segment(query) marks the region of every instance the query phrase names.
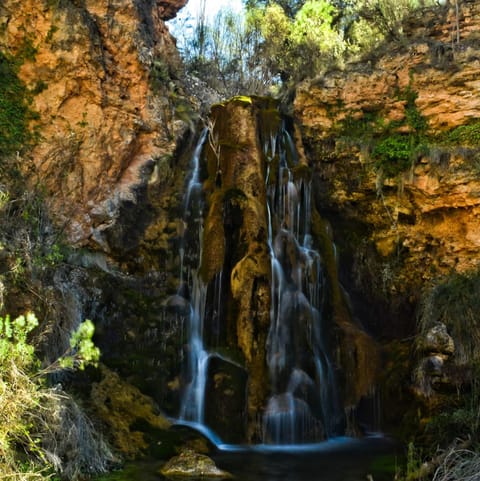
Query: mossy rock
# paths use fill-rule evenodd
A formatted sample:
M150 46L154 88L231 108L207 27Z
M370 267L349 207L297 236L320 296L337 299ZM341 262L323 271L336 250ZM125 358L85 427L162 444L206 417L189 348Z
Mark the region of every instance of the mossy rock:
M168 461L160 470L160 474L170 479L198 478L207 479L231 479L233 476L229 473L218 468L212 459L205 455L199 454L189 449L187 449Z
M101 367L102 380L98 383L94 383L91 393L91 401L97 415L109 428L115 447L128 459L135 459L148 451L154 439L163 437L159 434L165 432L170 428L171 424L159 411L153 400L143 394L135 387L121 379L118 375L104 366Z

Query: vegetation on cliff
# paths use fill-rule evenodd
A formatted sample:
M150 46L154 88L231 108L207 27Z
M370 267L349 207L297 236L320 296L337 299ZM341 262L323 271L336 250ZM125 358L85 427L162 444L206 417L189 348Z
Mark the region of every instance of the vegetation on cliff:
M207 22L204 13L191 31L191 24L176 25L176 32L188 70L201 78L223 95L227 97L242 93L262 94L270 92L282 85L290 86L306 78L314 78L329 69L341 67L348 61L361 58L386 39L402 39L402 20L414 10L437 4L432 0L427 1L405 0L398 1L388 0L375 1L369 0L356 1L348 0L295 0L273 1L250 0L245 2L245 12L238 14L227 9L220 11L213 22Z
M115 458L77 402L60 385L52 386L52 379L59 380L65 378L65 373L79 369L98 361L99 351L92 342L95 327L91 321L84 321L75 331L65 333L71 338L62 354L39 352L50 324L45 318L55 303L49 296L51 278L64 260L65 247L58 229L54 227L48 216L45 196L40 186L31 187L22 173L29 170L29 149L37 138L31 121L37 118L31 107L34 92L30 91L17 75L26 55L33 55L33 49L22 48L16 56L0 53L0 221L2 228L0 235L0 339L0 402L3 407L0 419L0 479L26 480L51 478L56 473L64 479L74 480L90 473L104 472ZM42 324L32 312L20 313L33 307L41 314ZM58 340L55 349L62 349L62 343ZM9 311L15 313L15 317L8 315Z
M103 472L114 458L108 448L98 436L90 422L72 398L59 387L48 387L45 376L66 369L83 369L86 364L98 362L99 352L91 340L95 326L89 321L85 321L71 337L70 349L62 356L46 367L42 367L29 340L38 323L36 316L30 312L12 319L8 315L0 318L0 403L4 408L0 417L0 471L3 479L41 479L56 472L65 479L74 480L85 474Z
M22 149L32 138L32 134L30 128L29 123L35 116L30 107L31 100L32 96L24 84L18 77L17 72L21 62L21 57L16 58L4 53L0 52L0 158Z

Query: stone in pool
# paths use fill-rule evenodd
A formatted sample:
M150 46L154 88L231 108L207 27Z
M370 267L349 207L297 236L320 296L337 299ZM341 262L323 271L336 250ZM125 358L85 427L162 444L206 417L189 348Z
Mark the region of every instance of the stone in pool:
M229 473L218 468L213 460L207 456L199 454L189 449L186 449L177 456L171 459L160 469L160 473L164 476L171 479L191 478L214 479L220 480L223 479L231 479L232 475Z

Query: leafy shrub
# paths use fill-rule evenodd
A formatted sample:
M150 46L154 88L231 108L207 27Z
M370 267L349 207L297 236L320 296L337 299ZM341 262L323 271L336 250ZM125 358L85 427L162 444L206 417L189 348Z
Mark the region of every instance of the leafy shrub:
M406 170L411 165L412 151L412 142L409 135L396 134L380 140L374 148L372 155L376 160L376 168L381 169L386 177L393 177L399 173Z
M460 145L473 146L478 148L480 144L480 122L478 121L466 125L462 125L448 132L444 138L443 142L449 144Z
M27 313L12 320L10 316L0 317L0 405L9 407L0 410L0 474L8 479L44 479L43 476L51 466L60 471L66 471L58 455L61 445L72 444L73 431L87 425L89 433L95 432L87 422L75 426L71 425L54 432L55 425L64 422L58 412L69 398L65 393L60 394L45 386L45 374L64 368L82 367L88 363L96 363L100 353L91 340L95 328L90 321L85 321L72 336L70 349L62 357L46 368L39 370L40 363L35 355L33 346L29 343L28 338L31 333L38 325L38 321L34 313ZM85 428L80 435L91 442L95 449L102 445L95 441L95 434L85 434ZM27 464L20 462L18 454L20 448L29 454ZM70 408L61 412L74 413L72 420L81 418L73 408L70 401ZM80 472L67 479L75 480ZM66 436L70 437L67 443L62 439ZM51 450L55 445L57 452ZM68 469L70 474L76 470ZM102 449L98 453L109 451Z

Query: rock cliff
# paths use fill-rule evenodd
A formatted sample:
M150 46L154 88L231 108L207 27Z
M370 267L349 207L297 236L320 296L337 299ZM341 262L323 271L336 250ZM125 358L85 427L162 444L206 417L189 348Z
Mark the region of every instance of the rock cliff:
M376 299L384 308L366 308L356 303L364 319L379 335L407 335L413 331L412 314L422 288L430 281L451 271L466 271L477 267L480 244L479 216L478 140L480 52L478 48L480 5L476 1L461 2L457 36L455 11L446 7L427 11L406 23L402 41L384 46L376 55L357 64L348 65L344 71L334 71L319 79L306 82L298 88L295 101L295 117L301 125L308 155L317 172L317 206L331 220L339 247L343 249L344 259L354 267L349 272L343 269L343 279L358 294ZM400 167L397 162L404 156L407 163Z
M427 424L433 409L445 409L453 403L447 396L468 380L469 365L476 357L463 355L465 342L477 335L476 323L464 320L461 313L444 315L437 305L460 305L465 312L468 308L468 288L461 287L476 282L480 260L479 198L480 70L479 29L480 3L467 0L459 3L458 17L453 6L428 9L407 21L401 41L387 43L368 58L304 83L296 91L294 115L301 128L307 156L314 167L316 205L321 215L331 222L339 257L340 280L350 294L354 313L385 347L385 383L382 396L386 421L397 430L414 431ZM448 337L451 349L445 354L441 345L424 349L425 339L438 330Z
M2 314L35 310L40 320L37 346L46 362L55 359L68 348L70 335L82 319L91 318L96 324L95 342L102 349L102 360L157 401L162 403L173 368L166 368L165 362L177 365L177 344L181 342L174 320L164 317L161 306L166 288L164 269L169 261L167 237L176 234L175 218L184 179L183 159L174 155L180 137L188 145L187 133L192 127L192 107L181 88L182 69L175 43L164 22L174 16L187 0L114 0L40 0L5 0L0 3L0 52L9 58L32 96L32 110L38 113L31 127L38 135L32 149L19 152L10 159L2 159L2 194L7 198L0 209L2 224L0 296ZM124 430L129 439L123 443L121 430L113 434L118 449L128 456L144 449L146 444L141 433L132 434L128 425ZM97 413L113 431L115 411L107 394L96 399L103 406ZM91 386L91 379L82 391L86 399ZM120 409L134 411L131 405ZM138 252L149 251L148 258Z
M63 226L70 242L77 246L89 244L108 252L118 244L116 237L124 235L126 224L134 231L141 229L143 220L129 213L136 204L142 203L148 179L156 164L173 153L177 138L183 131L185 123L174 118L178 93L175 83L180 63L174 40L163 22L172 18L187 0L157 1L153 0L119 1L28 1L5 0L0 7L0 49L23 58L19 76L34 93L33 108L40 116L36 126L42 138L23 162L33 182L40 182L51 201L51 212L59 225ZM135 243L135 235L131 235L127 241Z

